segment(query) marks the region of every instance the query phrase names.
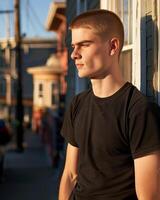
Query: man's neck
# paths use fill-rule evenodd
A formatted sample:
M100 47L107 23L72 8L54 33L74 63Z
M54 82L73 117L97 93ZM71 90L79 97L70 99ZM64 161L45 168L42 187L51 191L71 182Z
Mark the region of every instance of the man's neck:
M93 91L95 95L96 96L101 98L108 97L112 95L120 89L125 83L125 82L121 77L117 78L110 76L107 77L103 79L93 79L91 80Z

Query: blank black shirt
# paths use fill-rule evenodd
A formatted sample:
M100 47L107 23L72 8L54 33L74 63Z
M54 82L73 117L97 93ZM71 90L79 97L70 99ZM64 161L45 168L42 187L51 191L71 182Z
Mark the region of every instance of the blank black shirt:
M78 180L72 195L72 199L81 200L136 200L134 168L134 159L144 156L160 149L160 127L158 122L159 118L158 107L147 102L146 97L141 94L132 84L127 82L124 86L111 96L104 98L100 98L94 95L92 89L81 93L74 98L66 114L61 132L68 143L79 148L78 175Z

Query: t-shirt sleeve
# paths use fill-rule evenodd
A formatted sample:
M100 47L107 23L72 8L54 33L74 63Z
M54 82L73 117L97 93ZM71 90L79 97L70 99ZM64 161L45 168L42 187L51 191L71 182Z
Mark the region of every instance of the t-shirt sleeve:
M132 114L130 114L129 121L129 130L130 146L132 154L133 159L147 155L152 153L152 152L160 150L160 109L157 104L140 102L132 109Z
M77 142L75 140L74 125L74 109L76 102L76 98L74 98L71 103L65 114L63 124L61 130L61 135L65 138L66 142L67 142L74 146L78 147Z

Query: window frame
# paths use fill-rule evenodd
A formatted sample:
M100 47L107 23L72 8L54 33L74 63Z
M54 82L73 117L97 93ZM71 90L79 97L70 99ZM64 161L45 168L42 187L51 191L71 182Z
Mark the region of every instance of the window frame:
M125 46L131 45L133 43L132 39L132 35L133 31L130 31L130 24L128 23L128 25L127 30L128 28L127 41L128 41L126 45L125 43ZM118 6L116 6L116 1L116 0L114 0L115 1L114 5L113 3L114 7L113 11L116 13L118 13ZM130 2L133 0L129 0L131 1L128 1L128 11L132 5L133 8L133 2ZM121 17L120 17L124 25L124 12L121 12ZM123 1L125 0L123 0L120 6L122 8L120 9L124 11L124 2ZM131 15L128 15L127 20L129 22L131 19ZM117 2L119 2L119 0L117 0ZM132 13L132 17L133 19L133 15Z
M101 1L100 5L102 9L105 9L110 10L116 13L117 13L116 0L111 0L113 1L107 0L101 0ZM133 53L133 49L134 47L133 43L133 39L132 39L132 43L128 44L124 44L123 48L122 49L122 53L126 51L132 51L132 63L131 72L133 69L133 58L134 60L133 55L134 57ZM133 78L133 72L131 75L131 81ZM133 38L133 29L132 31L132 36ZM123 18L123 13L121 17ZM128 32L130 32L129 30ZM133 16L132 17L133 19Z
M144 50L142 55L141 50L142 49L146 49L145 38L145 37L141 37L143 33L143 36L145 35L145 26L144 24L142 28L141 25L141 19L144 15L145 17L145 0L133 0L132 3L133 10L132 23L132 27L137 27L132 29L132 44L126 45L123 46L122 52L125 51L132 50L132 83L140 90L144 93L146 92L146 54ZM101 0L101 4L100 4L102 9L106 9L111 10L116 13L116 2L115 0L109 1L111 0Z

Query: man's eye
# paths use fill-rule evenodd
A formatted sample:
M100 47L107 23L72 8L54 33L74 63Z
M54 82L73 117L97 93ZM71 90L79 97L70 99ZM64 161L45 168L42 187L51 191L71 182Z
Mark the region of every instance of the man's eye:
M86 43L81 46L87 47L91 44L88 43Z

